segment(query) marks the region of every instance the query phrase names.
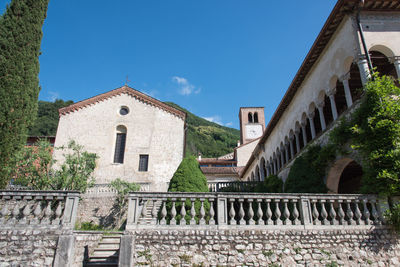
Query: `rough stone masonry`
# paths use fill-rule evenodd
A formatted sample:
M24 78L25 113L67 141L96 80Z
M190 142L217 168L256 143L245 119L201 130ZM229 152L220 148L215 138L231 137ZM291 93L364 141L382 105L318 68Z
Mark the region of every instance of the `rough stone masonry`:
M275 230L271 231L257 230L140 230L129 232L133 237L133 266L140 266L400 266L400 243L397 234L390 230L372 228L368 230Z

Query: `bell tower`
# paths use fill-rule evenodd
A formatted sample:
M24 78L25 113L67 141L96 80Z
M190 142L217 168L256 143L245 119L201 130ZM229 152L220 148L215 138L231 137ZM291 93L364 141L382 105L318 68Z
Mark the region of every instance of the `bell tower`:
M241 145L249 142L262 136L265 130L265 122L264 107L241 107L239 112L240 128L240 132L241 136L240 143Z

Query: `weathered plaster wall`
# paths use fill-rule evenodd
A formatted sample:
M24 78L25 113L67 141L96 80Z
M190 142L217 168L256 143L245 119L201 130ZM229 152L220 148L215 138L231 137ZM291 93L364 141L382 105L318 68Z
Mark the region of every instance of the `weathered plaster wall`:
M259 139L258 139L245 144L240 146L236 148L237 164L238 167L245 166L251 155L257 145L259 141Z
M32 230L0 230L0 267L15 266L52 266L57 246L58 237L60 233L59 231L42 229Z
M216 231L202 230L166 230L136 231L134 239L134 265L146 265L152 262L154 266L294 266L327 266L336 263L343 266L398 266L400 262L400 243L396 234L387 230L331 230L327 231L297 230L286 231L238 230L233 229Z
M87 222L91 222L98 225L102 225L104 227L108 227L112 228L116 222L114 209L113 208L116 200L116 196L89 196L83 195L79 203L77 218L77 223Z
M71 139L84 146L87 151L96 153L99 157L94 175L98 184L107 184L118 177L130 182L151 182L151 191L163 191L167 190L167 184L183 158L184 138L184 121L180 118L160 109L142 102L126 94L121 94L60 117L56 138L55 147L65 146ZM116 127L123 124L127 129L125 155L123 164L113 164L116 136ZM149 164L147 172L138 172L139 154L149 154ZM121 106L128 106L130 113L122 117L119 112ZM54 157L58 160L63 159L61 150L55 150Z

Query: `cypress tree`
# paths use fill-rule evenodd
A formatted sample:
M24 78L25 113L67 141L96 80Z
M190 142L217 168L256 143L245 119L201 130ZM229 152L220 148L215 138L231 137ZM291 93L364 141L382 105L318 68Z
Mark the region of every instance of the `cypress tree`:
M40 48L42 36L42 27L45 19L49 0L12 0L5 12L0 18L0 188L4 188L10 179L7 171L12 167L13 157L26 141L27 131L28 127L32 125L36 116L37 110L37 101L40 88L38 76L39 72L39 60Z

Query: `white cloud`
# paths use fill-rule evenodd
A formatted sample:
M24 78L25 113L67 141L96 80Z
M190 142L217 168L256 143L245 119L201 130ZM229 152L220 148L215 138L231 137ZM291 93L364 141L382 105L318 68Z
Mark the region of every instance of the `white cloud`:
M49 100L52 102L53 102L57 99L59 99L59 93L57 93L59 92L49 91L48 96L49 94L48 99Z
M201 92L201 88L197 88L192 84L185 78L184 77L174 76L173 78L172 76L172 81L178 84L179 86L179 93L182 95L189 95L193 93L195 94L199 94Z
M216 115L217 116L206 117L202 117L205 119L211 122L218 123L216 124L223 125L222 120L220 116Z
M228 127L229 127L233 125L233 123L231 122L229 122L224 125Z

